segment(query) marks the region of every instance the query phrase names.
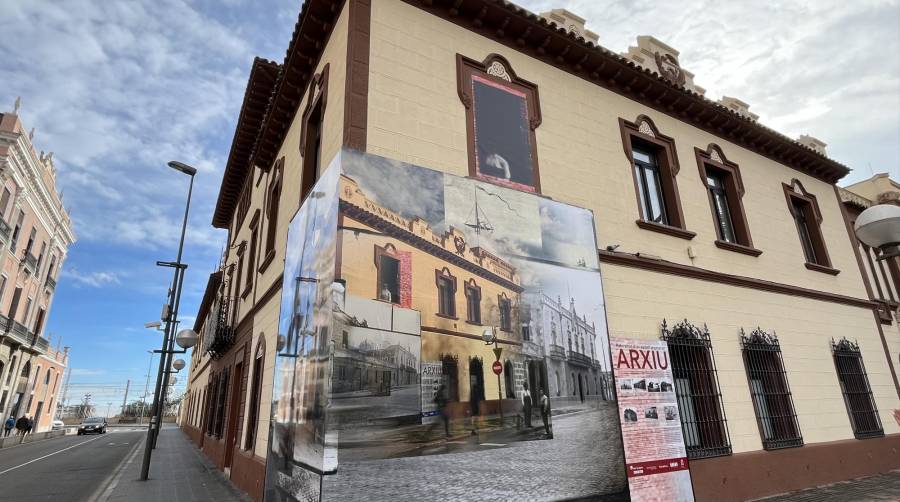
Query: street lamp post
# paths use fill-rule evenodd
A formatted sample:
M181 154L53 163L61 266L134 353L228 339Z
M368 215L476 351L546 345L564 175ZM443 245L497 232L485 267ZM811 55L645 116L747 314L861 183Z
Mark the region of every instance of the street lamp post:
M190 181L180 238L176 261L172 263L165 263L157 262L157 265L169 266L175 269L172 286L169 292L168 302L164 311L166 315L163 320L166 324L155 388L153 404L153 415L148 426L147 439L146 439L140 479L147 480L149 475L149 468L152 452L161 423L161 412L164 405L160 399L163 389L163 374L169 363L174 341L174 322L177 318L184 273L187 266L182 263L183 247L191 200L194 177L197 169L176 161L172 161L167 164L172 168L189 176Z
M139 425L143 425L143 416L145 411L146 405L146 399L149 393L149 383L152 366L153 359L155 355L155 352L151 350L146 351L150 354L150 361L148 365L148 371L146 377L145 389L144 393L142 397L142 403L139 421Z

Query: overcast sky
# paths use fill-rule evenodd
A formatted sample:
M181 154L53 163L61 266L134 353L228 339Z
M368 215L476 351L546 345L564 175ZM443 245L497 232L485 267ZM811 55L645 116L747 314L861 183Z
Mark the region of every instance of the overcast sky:
M110 401L120 405L126 380L132 379L132 397L143 391L149 350L159 339L143 330L142 323L158 318L170 272L154 267L155 260L173 260L186 187L186 177L165 167L167 160L177 159L199 167L185 260L190 264L182 310L184 324L191 324L209 273L214 270L225 236L209 224L253 56L260 56L281 62L300 8L299 1L255 0L2 0L0 6L3 55L0 62L0 111L10 111L17 95L22 97L21 117L27 128L36 127L35 148L55 151L59 184L72 211L79 242L70 250L47 328L72 346L73 388L70 399L91 388L102 409ZM885 170L900 179L900 6L897 1L660 2L656 1L522 1L521 5L535 12L563 6L588 19L588 27L599 34L602 46L623 53L638 35L651 34L681 51L680 61L713 100L729 94L749 103L761 122L794 138L806 132L827 142L829 156L856 170L847 180L857 180Z

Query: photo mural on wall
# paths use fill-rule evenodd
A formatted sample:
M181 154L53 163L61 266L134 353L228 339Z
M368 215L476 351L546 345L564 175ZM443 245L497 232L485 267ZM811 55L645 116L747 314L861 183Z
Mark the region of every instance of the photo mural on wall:
M290 225L279 333L301 350L285 345L278 353L273 430L266 500L352 500L364 490L366 501L412 500L444 496L468 500L496 500L497 493L518 494L533 501L588 497L620 499L627 490L622 446L612 381L606 317L591 213L541 196L345 149L315 186L322 198L306 201Z

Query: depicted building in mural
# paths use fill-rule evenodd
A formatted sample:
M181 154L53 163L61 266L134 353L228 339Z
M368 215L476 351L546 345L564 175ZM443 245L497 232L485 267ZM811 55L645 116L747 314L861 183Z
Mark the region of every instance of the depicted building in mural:
M550 396L559 401L582 401L593 396L600 396L608 401L614 399L612 376L607 357L609 349L605 336L598 336L596 322L589 323L584 315L579 316L572 297L565 305L560 296L553 298L542 292L525 298L529 310L530 323L526 327L527 336L523 342L523 351L528 361L543 361L547 366ZM541 382L532 381L532 388L537 388ZM605 329L605 321L600 329Z
M54 297L61 267L67 255L67 248L75 242L71 219L56 189L56 168L52 153L38 152L33 145L34 130L27 132L18 115L20 103L17 99L13 112L0 113L0 392L0 415L18 417L27 415L35 420L40 430L48 429L55 412L60 386L52 383L59 379L67 366L67 352L51 346L50 336L45 335L45 328Z
M531 485L528 498L550 500L622 491L626 474L592 455L617 449L581 437L619 438L605 420L609 385L590 380L609 373L600 336L667 341L694 491L698 499L743 500L900 468L896 455L900 431L891 411L900 408L896 291L889 283L895 263L864 254L852 233L852 202L835 185L850 169L826 155L825 143L809 136L791 139L771 129L739 98L708 99L702 86L705 77L682 68L677 49L646 36L621 56L598 46L584 19L560 9L538 16L505 1L310 0L304 3L283 63L254 60L212 224L229 232L223 268L212 277L197 320L229 319L211 332L213 352L197 351L192 366L185 430L235 483L259 500L264 492L266 458L285 498L352 497L351 488L367 474L367 497L418 499L465 485L470 499L490 499L491 490L470 484L471 472L447 457L503 466L512 493ZM345 302L381 302L398 312L417 311L422 423L403 423L408 412L370 406L376 397L332 397L333 370L315 362L343 360L374 371L360 392L385 391L389 362L368 349L390 347L391 327L379 319L384 341L349 340L345 352L332 310L307 339L315 351L296 351L279 325L283 297L323 298L335 282L344 289ZM343 156L332 275L298 285L287 255L306 241L287 242L291 217L304 205L324 200L315 185L333 159ZM410 461L414 435L394 432L436 426L419 444L426 446L443 427L433 395L444 385L451 436L468 420L479 434L514 434L511 424L492 430L501 418L524 417L524 383L553 395L552 437L516 445L516 457L502 440L439 447L455 455L425 455ZM329 436L330 409L346 414L357 404L383 419ZM547 460L576 457L590 482L565 476L574 466ZM514 466L510 459L540 464L541 474ZM499 380L493 372L494 348L501 348ZM391 369L391 397L402 372ZM301 401L318 412L297 412ZM352 386L345 371L340 386Z

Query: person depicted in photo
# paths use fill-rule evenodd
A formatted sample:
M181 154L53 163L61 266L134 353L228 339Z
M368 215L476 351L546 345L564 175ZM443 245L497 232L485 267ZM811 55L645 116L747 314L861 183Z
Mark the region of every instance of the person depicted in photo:
M623 417L624 421L629 422L637 422L638 418L636 411L630 408L626 408L623 413Z
M442 383L435 392L434 398L434 402L445 428L445 436L449 437L449 419L447 394L445 385Z
M550 426L550 402L549 398L542 387L539 391L540 396L541 415L545 430L547 435L552 439L552 434Z
M390 302L394 301L393 300L392 295L387 283L384 283L382 288L379 294L379 300Z
M497 153L490 153L485 160L485 167L482 171L482 173L487 175L507 181L509 181L511 177L509 164L507 160Z
M532 397L529 390L527 383L523 383L523 391L522 396L523 410L525 418L525 427L532 428L531 419Z
M14 428L15 424L15 420L13 416L11 416L5 421L4 428L4 437L8 437L12 429Z
M28 423L28 417L24 415L18 419L15 423L15 427L17 431L16 434L17 436L20 435L24 436Z

